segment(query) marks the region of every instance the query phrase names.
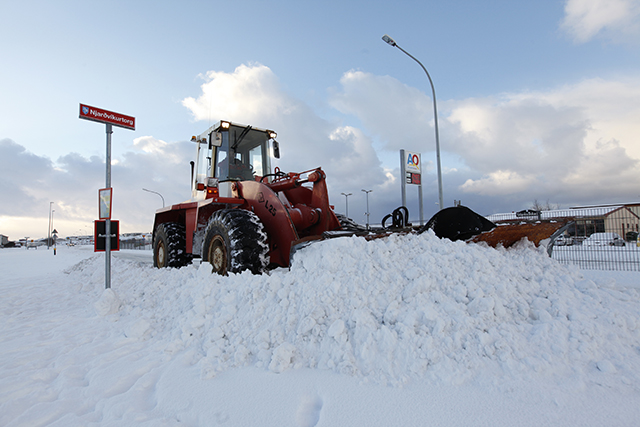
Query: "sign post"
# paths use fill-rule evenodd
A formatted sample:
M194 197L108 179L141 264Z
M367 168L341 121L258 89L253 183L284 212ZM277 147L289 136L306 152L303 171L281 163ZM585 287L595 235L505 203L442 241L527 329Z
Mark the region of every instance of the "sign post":
M99 213L100 219L105 219L105 288L109 289L111 285L111 237L113 237L111 233L112 190L111 185L111 136L113 132L112 126L116 126L131 130L135 130L135 117L125 115L82 104L80 104L79 117L81 119L105 123L106 129L106 188L99 190Z
M401 170L401 177L402 205L406 207L406 184L411 184L418 185L420 221L420 225L424 225L423 202L423 196L421 180L421 154L409 152L402 149L400 150Z

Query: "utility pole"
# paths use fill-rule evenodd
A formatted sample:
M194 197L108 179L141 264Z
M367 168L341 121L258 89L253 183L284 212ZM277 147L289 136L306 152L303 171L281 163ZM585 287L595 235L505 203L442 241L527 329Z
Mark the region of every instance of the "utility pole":
M435 87L430 75L427 70L421 62L402 48L389 36L386 33L381 39L393 47L396 47L420 65L428 78L432 90L433 108L434 112L435 134L437 165L438 186L439 200L439 210L444 209L441 164L440 148L439 135L438 122Z
M52 204L55 202L50 202L49 221L48 231L47 238L47 249L51 248L50 247L51 230L52 214Z
M366 190L362 189L361 191L366 193L366 201L367 210L366 212L367 220L366 227L368 231L370 227L369 224L369 218L370 214L369 209L369 193L373 191L374 190Z
M345 196L346 210L346 217L349 218L348 209L348 197L353 194L351 193L340 193Z

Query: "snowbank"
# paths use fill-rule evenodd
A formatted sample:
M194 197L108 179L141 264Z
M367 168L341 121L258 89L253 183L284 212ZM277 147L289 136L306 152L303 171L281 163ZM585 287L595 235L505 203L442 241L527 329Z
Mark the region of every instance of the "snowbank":
M133 426L270 425L304 427L392 425L405 426L444 425L455 426L634 425L640 417L640 327L638 274L628 274L620 281L605 273L588 275L561 265L529 245L503 250L437 239L432 233L390 238L368 241L353 237L316 243L297 253L291 269L280 269L259 277L247 273L226 277L212 276L208 264L161 270L154 269L145 250L114 254L111 289L104 291L104 256L79 248L60 248L54 257L50 251L0 250L0 292L0 426Z
M168 354L190 350L205 379L235 367L252 366L276 372L305 367L330 370L376 383L397 385L416 380L456 385L477 377L523 379L543 376L563 384L569 381L578 387L590 382L617 381L636 389L640 383L640 358L637 350L640 340L639 294L636 289L599 287L576 270L557 264L543 252L527 245L513 250L499 250L440 239L430 234L394 237L368 242L358 237L336 239L315 244L298 253L290 270L280 269L260 277L247 273L225 277L211 276L208 264L190 266L179 270L159 270L121 261L114 264L114 296L100 296L101 315L116 316L126 336L163 341ZM94 292L104 284L95 274L103 262L100 256L72 270L70 280L91 284ZM615 378L608 379L600 373L616 373Z

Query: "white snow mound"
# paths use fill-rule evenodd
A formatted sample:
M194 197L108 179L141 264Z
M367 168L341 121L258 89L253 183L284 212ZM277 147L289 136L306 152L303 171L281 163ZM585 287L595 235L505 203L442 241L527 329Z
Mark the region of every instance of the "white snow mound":
M104 316L117 313L121 305L121 301L116 294L112 289L105 289L100 298L94 305L96 311L99 315Z
M368 242L360 237L340 238L314 244L297 253L291 269L279 269L258 277L247 272L227 277L212 275L208 264L161 270L115 259L112 287L118 290L120 311L116 311L115 293L104 292L95 307L101 315L116 313L125 334L133 339L163 341L168 355L187 350L206 379L234 367L253 366L277 372L304 367L331 370L377 383L397 385L418 378L455 385L473 379L504 377L517 380L545 377L562 384L570 383L578 387L588 382L622 381L626 385L640 384L640 321L637 309L640 297L636 289L597 286L593 281L585 280L577 269L558 264L539 249L527 245L507 250L439 239L430 232L421 235L393 236ZM72 279L85 284L102 263L99 257L69 270ZM94 292L103 284L94 278Z

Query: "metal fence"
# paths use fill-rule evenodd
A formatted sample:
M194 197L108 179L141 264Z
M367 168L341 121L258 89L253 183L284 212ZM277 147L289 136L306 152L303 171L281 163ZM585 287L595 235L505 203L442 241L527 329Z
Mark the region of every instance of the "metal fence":
M525 211L509 214L492 215L487 218L497 224L524 221L532 222L543 221L564 222L565 226L552 236L548 245L549 255L560 262L575 265L582 269L640 271L640 241L638 237L640 226L640 205L623 205L543 211Z
M152 250L152 243L148 239L142 238L128 238L120 240L120 249L148 250Z

